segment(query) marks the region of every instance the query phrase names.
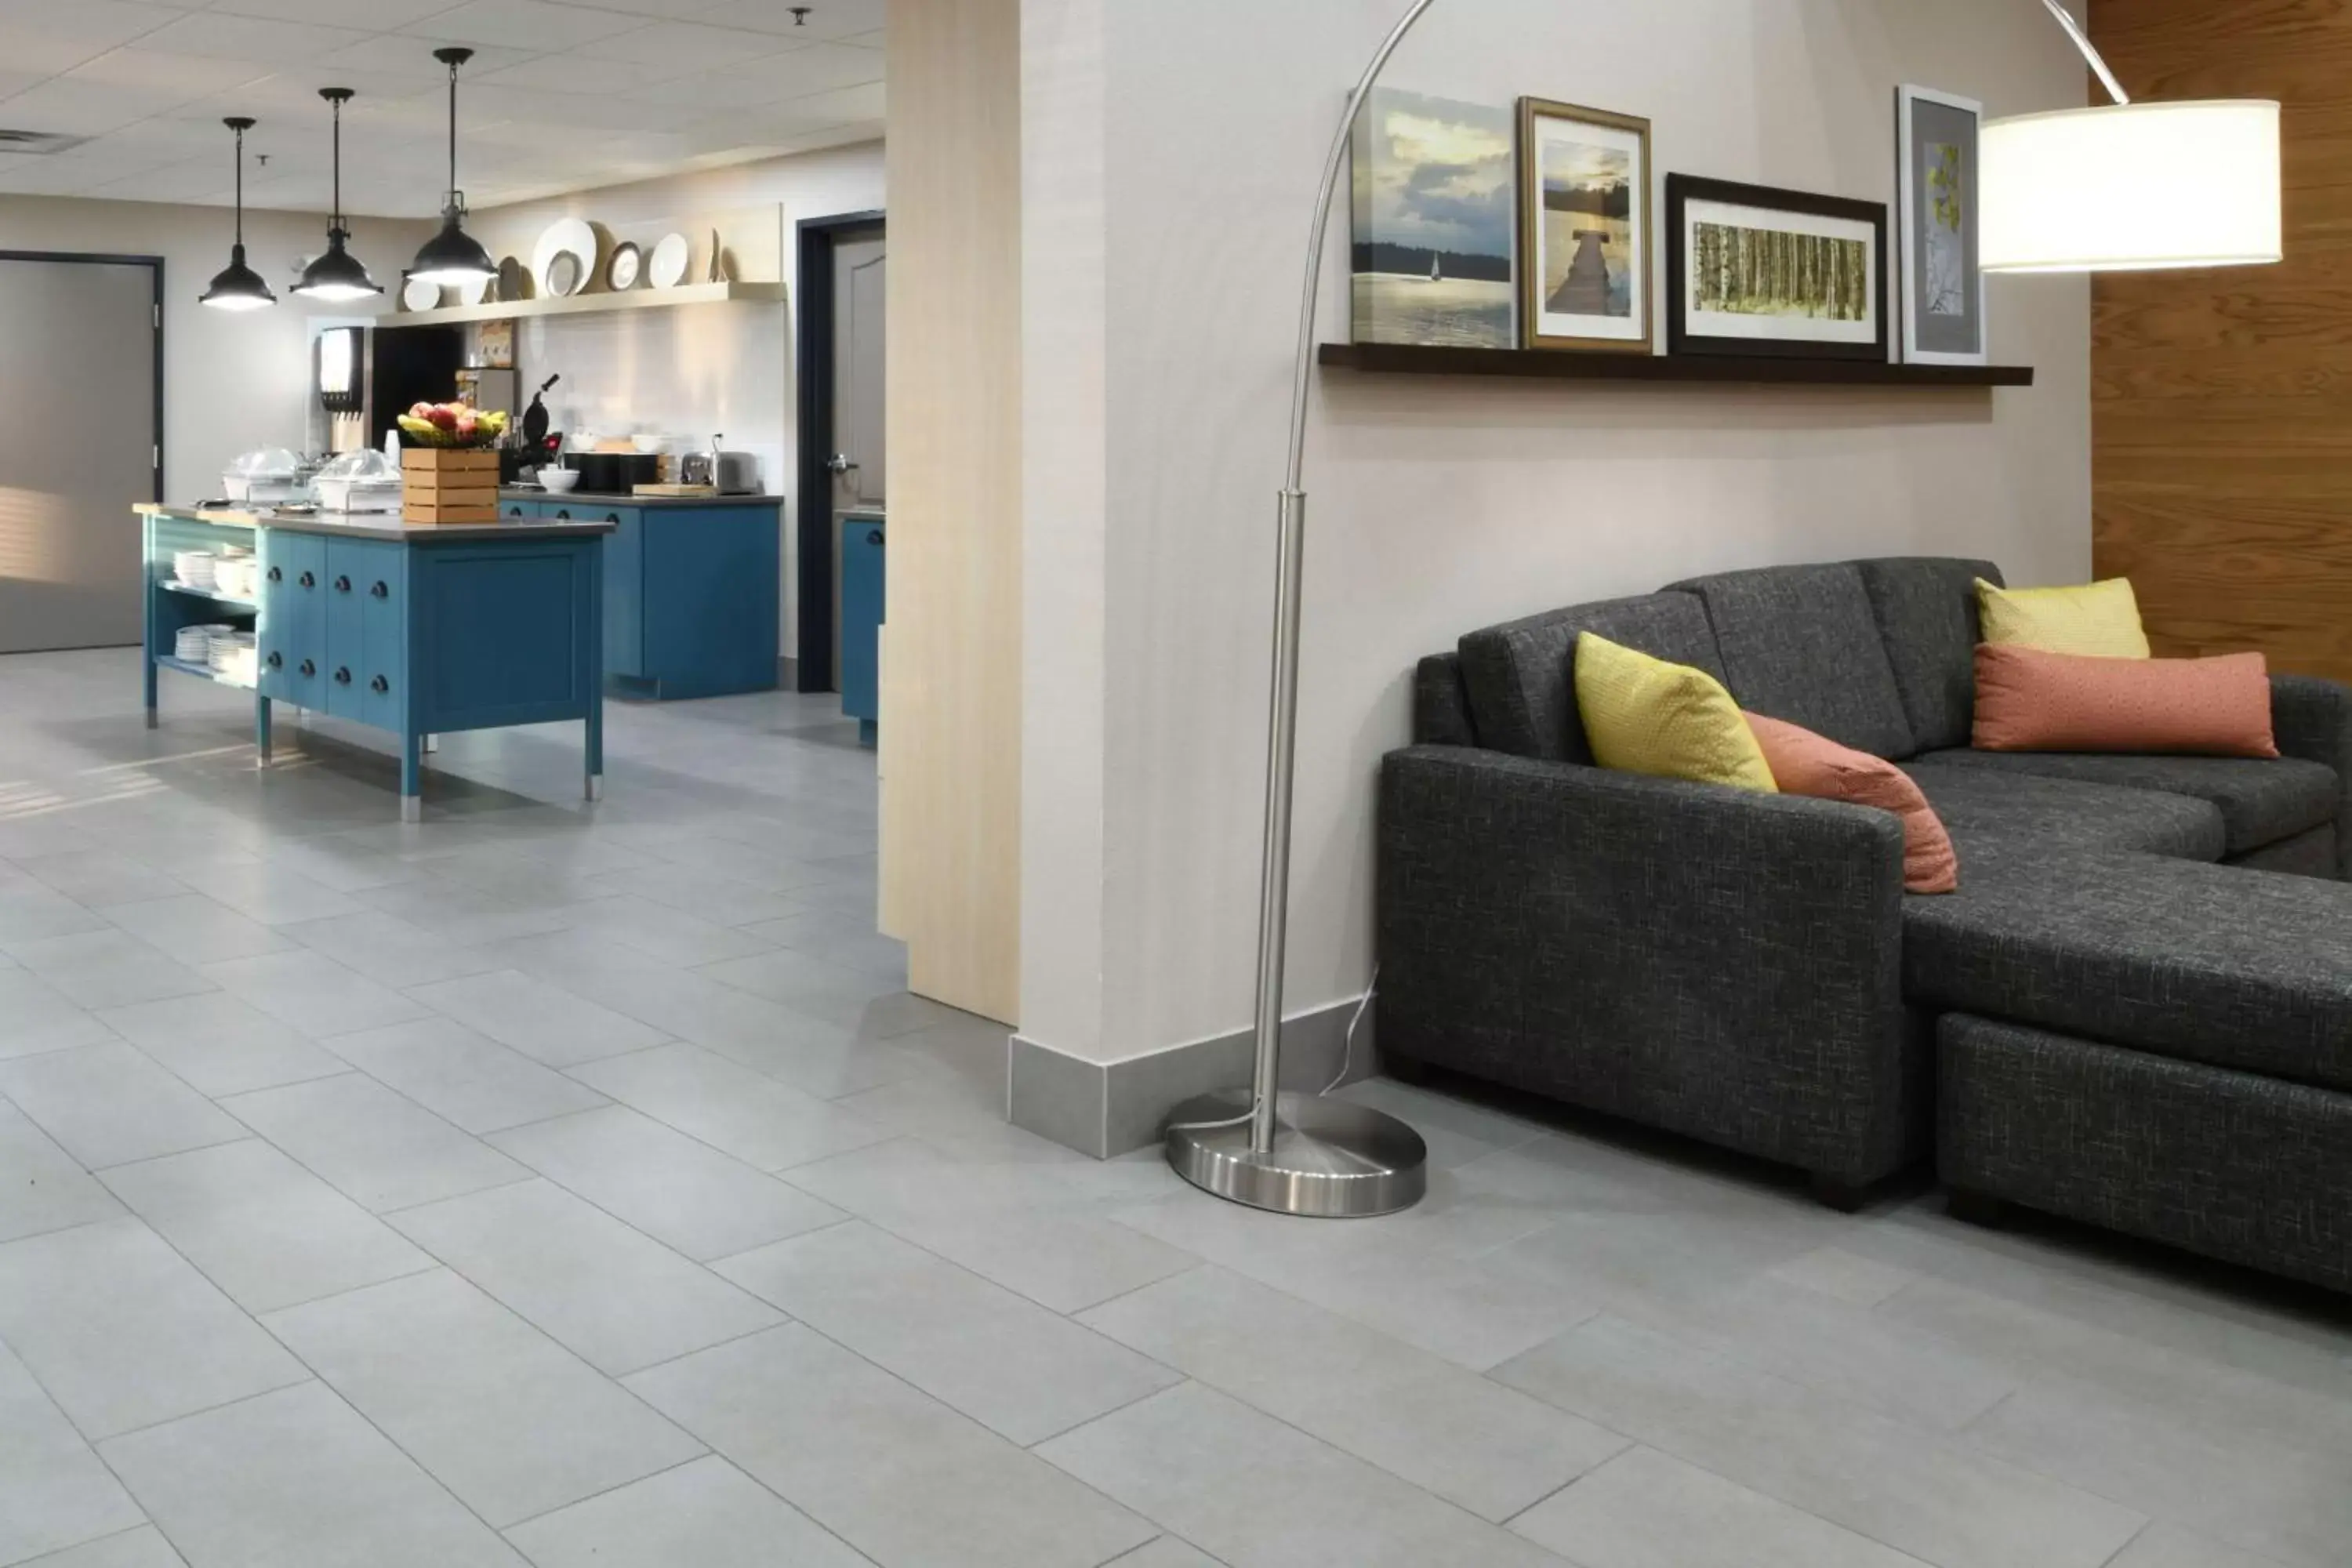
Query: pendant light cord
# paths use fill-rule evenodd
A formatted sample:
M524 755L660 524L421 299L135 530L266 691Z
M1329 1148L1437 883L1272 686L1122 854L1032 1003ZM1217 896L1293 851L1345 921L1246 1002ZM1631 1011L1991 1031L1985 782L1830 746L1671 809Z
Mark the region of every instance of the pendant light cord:
M242 183L244 127L235 127L236 149L235 158L236 226L236 244L240 252L243 248L242 231Z
M452 58L449 63L448 161L449 174L447 187L450 206L458 206L457 184L457 89L459 61Z
M332 107L332 204L333 207L332 228L341 232L344 226L340 194L340 119L341 103L340 100L331 100Z

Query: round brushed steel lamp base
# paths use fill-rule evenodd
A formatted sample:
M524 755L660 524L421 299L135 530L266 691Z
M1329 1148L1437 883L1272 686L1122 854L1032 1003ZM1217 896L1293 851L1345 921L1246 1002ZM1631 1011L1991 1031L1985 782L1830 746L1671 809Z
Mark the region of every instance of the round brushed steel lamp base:
M1251 1148L1251 1092L1236 1089L1205 1096L1182 1104L1171 1116L1165 1151L1171 1166L1189 1183L1228 1201L1276 1213L1326 1218L1370 1217L1405 1210L1420 1200L1426 1191L1427 1151L1423 1138L1409 1125L1387 1114L1346 1100L1286 1092L1276 1099L1277 1131L1271 1153L1258 1154Z

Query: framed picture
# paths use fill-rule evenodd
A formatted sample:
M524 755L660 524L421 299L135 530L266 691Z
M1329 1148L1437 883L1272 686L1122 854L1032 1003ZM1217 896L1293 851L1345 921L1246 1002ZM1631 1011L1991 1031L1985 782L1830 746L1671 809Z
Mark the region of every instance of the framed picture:
M1888 359L1889 331L1885 305L1888 219L1886 205L1670 174L1666 181L1670 353L1798 357L1881 361Z
M1507 349L1517 346L1514 244L1516 233L1513 127L1509 110L1380 87L1368 99L1352 134L1352 339L1357 342Z
M1989 363L1984 279L1979 264L1979 138L1983 109L1979 102L1911 86L1897 89L1899 273L1904 359L1912 363L1973 365Z
M1650 123L1648 120L1529 98L1519 108L1521 311L1528 348L1649 353L1653 348L1652 276L1653 236Z

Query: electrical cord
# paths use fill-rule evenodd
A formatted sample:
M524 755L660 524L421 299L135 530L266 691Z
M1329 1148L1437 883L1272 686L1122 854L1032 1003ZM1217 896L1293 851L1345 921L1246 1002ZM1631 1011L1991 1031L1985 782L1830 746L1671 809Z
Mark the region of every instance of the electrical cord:
M1326 1096L1344 1084L1352 1070L1357 1031L1377 994L1379 968L1376 964L1368 989L1350 1018L1344 1036L1342 1061L1338 1073L1320 1092ZM1254 1095L1251 1109L1229 1118L1200 1121L1171 1123L1166 1131L1170 1132L1189 1132L1213 1131L1250 1122L1255 1115L1256 1100Z

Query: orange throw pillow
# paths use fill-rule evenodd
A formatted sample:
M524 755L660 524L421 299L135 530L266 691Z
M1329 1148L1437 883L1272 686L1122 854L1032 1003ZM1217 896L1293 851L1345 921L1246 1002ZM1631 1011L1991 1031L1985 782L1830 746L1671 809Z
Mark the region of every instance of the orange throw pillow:
M1797 725L1752 713L1745 714L1781 793L1849 803L1891 812L1901 819L1906 839L1905 886L1912 893L1938 894L1954 892L1958 886L1958 858L1948 831L1915 781L1889 762L1845 747Z
M1976 650L1976 698L1973 745L1987 751L2176 753L2276 759L2267 661L2259 652L2198 659L2135 659L2063 655L2011 645L1980 644Z

